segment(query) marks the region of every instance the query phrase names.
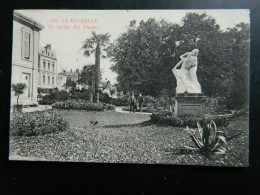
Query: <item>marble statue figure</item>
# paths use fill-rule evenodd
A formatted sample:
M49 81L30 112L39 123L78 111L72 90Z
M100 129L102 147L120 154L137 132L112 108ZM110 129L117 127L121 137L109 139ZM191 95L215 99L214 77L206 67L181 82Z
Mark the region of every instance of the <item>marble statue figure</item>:
M173 73L176 78L177 82L176 92L177 94L186 92L191 93L201 93L201 87L198 81L196 73L197 69L198 62L197 58L199 50L195 49L191 51L193 52L188 52L180 56L181 60L172 70Z

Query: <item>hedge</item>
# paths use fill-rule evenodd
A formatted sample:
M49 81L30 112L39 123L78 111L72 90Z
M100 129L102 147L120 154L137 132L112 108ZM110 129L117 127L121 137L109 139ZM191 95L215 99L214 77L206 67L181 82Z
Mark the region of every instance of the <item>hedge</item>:
M115 106L111 104L96 103L90 102L83 100L65 100L67 101L62 101L52 104L52 108L63 109L74 109L79 110L96 111L111 110L115 110Z
M202 124L206 122L209 122L210 120L214 120L218 127L224 126L225 128L229 123L229 117L225 115L221 116L213 116L209 115L201 116L186 116L178 117L169 112L156 112L158 113L154 113L150 116L151 120L150 121L159 125L164 125L178 127L185 127L187 126L193 128L197 127L197 123L198 121L201 125Z

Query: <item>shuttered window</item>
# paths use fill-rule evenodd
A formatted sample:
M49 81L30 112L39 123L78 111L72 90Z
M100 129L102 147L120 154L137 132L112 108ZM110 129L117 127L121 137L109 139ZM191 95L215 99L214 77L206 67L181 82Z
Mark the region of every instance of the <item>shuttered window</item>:
M30 51L31 47L30 49L31 39L31 33L25 30L23 30L23 57L26 59L30 59Z

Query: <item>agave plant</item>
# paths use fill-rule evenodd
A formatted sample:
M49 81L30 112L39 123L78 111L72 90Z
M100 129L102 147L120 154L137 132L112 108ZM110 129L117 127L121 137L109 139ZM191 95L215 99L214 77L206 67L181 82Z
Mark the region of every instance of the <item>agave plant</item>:
M189 150L197 151L204 155L208 157L212 154L226 154L228 150L227 147L227 139L225 133L221 131L217 130L217 126L213 120L212 120L208 123L204 123L203 128L197 121L198 132L199 130L199 137L194 136L190 131L189 133L192 140L196 146L196 148L186 146L185 148Z

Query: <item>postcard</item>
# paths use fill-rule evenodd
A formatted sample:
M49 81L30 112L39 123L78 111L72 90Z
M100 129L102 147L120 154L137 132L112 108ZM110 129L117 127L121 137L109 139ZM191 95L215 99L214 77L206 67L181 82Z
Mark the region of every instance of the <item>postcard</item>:
M245 167L249 165L249 93L250 45L250 11L246 9L223 9L221 10L13 10L13 21L12 71L11 88L9 155L10 160L104 163L166 164L175 165L223 166Z

